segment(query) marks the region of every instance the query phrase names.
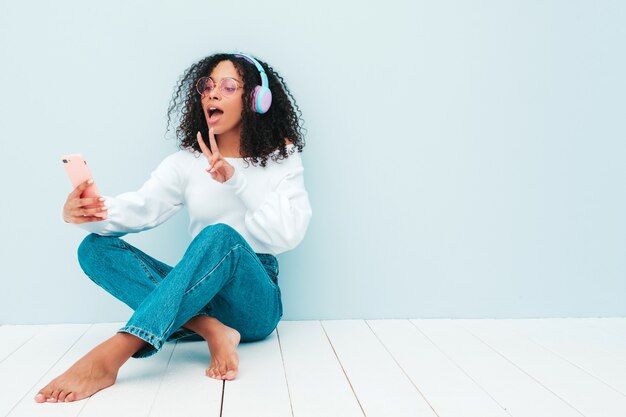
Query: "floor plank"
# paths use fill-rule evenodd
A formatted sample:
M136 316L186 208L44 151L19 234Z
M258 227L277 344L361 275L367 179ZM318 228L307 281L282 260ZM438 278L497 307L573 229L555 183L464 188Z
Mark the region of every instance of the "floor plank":
M45 325L26 325L22 326L6 325L0 326L0 364L8 357L38 333L46 327Z
M621 394L626 396L626 318L602 318L600 319L538 319L514 320L510 322L512 327L547 349L597 378Z
M316 417L320 416L335 417L363 417L364 414L336 357L325 333L319 321L282 321L278 327L278 333L291 400L294 417Z
M503 408L513 416L552 417L581 417L581 413L548 390L508 361L491 349L452 320L411 320L420 330L479 385Z
M602 318L581 318L573 319L574 323L580 321L580 322L594 327L601 328L618 336L620 341L621 346L626 346L626 317L606 317Z
M216 417L220 415L221 402L223 382L205 376L205 370L210 361L207 343L203 341L179 341L176 345L167 369L159 387L155 402L152 404L149 417L195 416Z
M65 325L48 325L40 332L1 363L0 368L0 416L5 416L38 384L40 380L48 371L81 337L91 325L79 324L67 324Z
M223 417L292 417L289 394L285 377L282 359L276 331L261 341L241 344L239 348L240 363L238 376L235 380L226 382L224 392Z
M537 343L602 381L623 395L626 395L626 319L550 319L546 320L510 320L510 326L517 331L524 334Z
M439 417L511 417L508 413L501 407L462 370L443 353L429 340L408 320L368 320L367 323L413 382L417 386L433 407Z
M341 364L367 417L390 416L398 417L407 416L436 416L430 405L424 399L418 390L403 372L372 331L363 320L329 320L322 323Z
M587 417L623 417L626 413L626 398L586 372L575 366L529 339L524 335L511 328L511 320L463 320L456 323L466 328L473 334L532 377L558 396L566 401Z

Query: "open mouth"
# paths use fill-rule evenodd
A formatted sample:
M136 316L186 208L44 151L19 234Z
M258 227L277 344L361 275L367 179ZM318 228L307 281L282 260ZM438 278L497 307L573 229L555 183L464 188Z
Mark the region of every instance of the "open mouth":
M210 107L207 112L208 114L208 122L210 125L214 125L218 123L222 116L224 112L220 109L214 107Z
M213 117L215 115L222 115L223 113L223 111L219 109L212 107L208 110L209 117Z

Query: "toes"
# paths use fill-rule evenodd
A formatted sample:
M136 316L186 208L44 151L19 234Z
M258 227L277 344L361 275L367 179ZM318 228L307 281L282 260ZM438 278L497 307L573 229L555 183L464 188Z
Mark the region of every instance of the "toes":
M65 402L66 397L68 393L67 391L63 390L62 390L59 395L58 398L58 402Z
M221 362L216 360L211 363L209 367L205 369L205 374L209 377L220 380L234 380L238 370L238 360L230 358L232 360L225 362Z
M225 362L214 361L210 365L205 371L205 374L209 377L220 380L226 379L230 380L234 379L237 373L238 367L237 361Z
M35 401L38 402L46 402L47 399L51 396L52 392L51 384L48 384L48 385L41 389L35 397Z
M218 364L217 364L210 366L207 370L207 375L212 378L217 379L222 379L220 369L219 371L220 365Z
M59 396L59 391L57 390L55 390L48 396L47 401L48 402L57 402L58 394Z
M234 380L238 370L238 364L239 363L235 362L229 364L224 375L225 379L230 380Z
M65 402L71 402L76 400L76 394L72 392L70 392L65 398Z

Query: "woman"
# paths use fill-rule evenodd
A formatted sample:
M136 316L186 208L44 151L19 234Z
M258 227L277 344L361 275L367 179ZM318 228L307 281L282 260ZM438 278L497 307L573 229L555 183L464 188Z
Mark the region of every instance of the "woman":
M206 374L211 378L233 380L238 372L237 346L240 342L259 340L272 333L282 316L281 292L277 280L279 268L275 255L296 247L303 238L311 218L311 210L303 180L303 169L299 153L304 145L296 104L282 78L268 65L244 54L216 54L203 59L190 67L182 76L168 111L168 121L174 113L180 112L180 123L176 130L181 150L165 158L139 190L112 197L80 198L89 183L80 184L68 197L63 209L64 220L93 232L81 244L78 251L80 265L91 280L135 310L128 323L113 336L88 353L65 372L39 391L36 402L68 402L83 399L114 383L119 369L130 357L147 357L157 352L165 342L185 337L201 337L207 340L211 358ZM167 220L184 206L188 208L192 241L180 262L174 267L162 263L122 240L120 236L153 228Z

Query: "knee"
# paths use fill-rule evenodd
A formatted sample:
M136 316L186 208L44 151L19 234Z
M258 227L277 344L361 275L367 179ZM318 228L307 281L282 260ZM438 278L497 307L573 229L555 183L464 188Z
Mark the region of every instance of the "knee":
M92 233L85 237L79 246L77 252L78 257L79 261L87 260L87 259L91 258L93 254L97 249L100 244L100 240L102 237L96 234Z
M95 234L92 233L85 237L79 246L77 252L79 263L82 269L86 272L94 262L96 262L102 258L103 252L104 249L111 246L112 241L118 241L119 239L115 237L106 237Z
M211 241L213 244L217 242L221 242L229 244L234 243L238 243L244 239L242 237L235 229L228 225L223 223L217 223L219 224L210 225L206 227L200 232L196 238L198 240L207 241Z
M268 332L267 330L259 332L260 331L250 332L240 331L241 338L241 342L244 343L254 342L259 341L265 339L269 336L274 332L275 326Z
M253 324L248 320L245 322L241 322L232 326L229 326L237 329L240 333L242 342L253 342L265 339L273 334L281 318L273 321L269 320L263 323L258 322Z

